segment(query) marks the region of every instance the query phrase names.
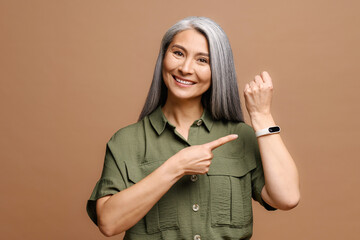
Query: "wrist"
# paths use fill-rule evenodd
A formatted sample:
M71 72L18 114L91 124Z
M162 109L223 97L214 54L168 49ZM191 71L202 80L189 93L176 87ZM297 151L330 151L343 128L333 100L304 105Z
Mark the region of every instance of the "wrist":
M258 113L254 113L250 115L251 120L251 124L255 132L265 128L276 125L274 120L271 114L270 113L266 114Z
M174 179L178 180L185 175L183 170L175 157L176 156L171 156L164 164L164 166L166 170L166 172L170 174Z

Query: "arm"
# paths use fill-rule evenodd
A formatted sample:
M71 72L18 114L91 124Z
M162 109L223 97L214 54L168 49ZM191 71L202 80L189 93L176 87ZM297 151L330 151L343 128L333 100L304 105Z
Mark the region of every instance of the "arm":
M288 210L294 208L298 203L300 199L299 178L296 166L292 158L282 140L280 134L274 134L270 135L262 136L258 138L259 147L264 171L265 181L265 185L261 193L262 198L273 207L284 210ZM251 120L251 124L255 131L271 126L276 125L270 112L270 107L273 87L271 79L267 72L263 72L260 76L256 76L255 80L245 86L244 94L245 96L246 104Z
M176 181L180 179L182 175L177 167L172 165L171 161L167 161L157 169L139 182L130 187L111 196L104 197L97 200L96 207L98 219L98 225L101 232L106 236L111 236L116 235L125 231L137 223L140 219L144 217L147 213L171 187Z
M205 174L209 169L213 155L211 150L237 138L237 135L229 135L209 143L185 148L180 151L170 158L163 164L153 172L137 183L130 187L111 196L106 196L97 200L96 208L97 212L99 230L106 236L111 236L119 234L130 228L146 215L147 213L172 186L184 175L197 174Z

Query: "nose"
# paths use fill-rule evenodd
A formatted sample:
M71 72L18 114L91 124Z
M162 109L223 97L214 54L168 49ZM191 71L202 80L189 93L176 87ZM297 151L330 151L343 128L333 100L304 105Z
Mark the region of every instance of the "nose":
M178 70L184 75L192 74L194 72L192 60L189 58L186 59L179 65Z

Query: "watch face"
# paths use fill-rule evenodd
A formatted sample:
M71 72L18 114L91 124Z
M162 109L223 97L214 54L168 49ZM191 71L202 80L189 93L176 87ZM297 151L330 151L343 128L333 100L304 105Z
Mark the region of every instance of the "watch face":
M276 126L275 127L271 127L268 129L270 133L279 132L280 131L280 127Z

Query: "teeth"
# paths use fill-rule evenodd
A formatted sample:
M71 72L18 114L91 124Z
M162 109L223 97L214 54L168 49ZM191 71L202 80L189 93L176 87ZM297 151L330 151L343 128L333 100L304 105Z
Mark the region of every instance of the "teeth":
M194 84L194 83L187 81L182 80L175 78L176 81L183 84L190 85Z

